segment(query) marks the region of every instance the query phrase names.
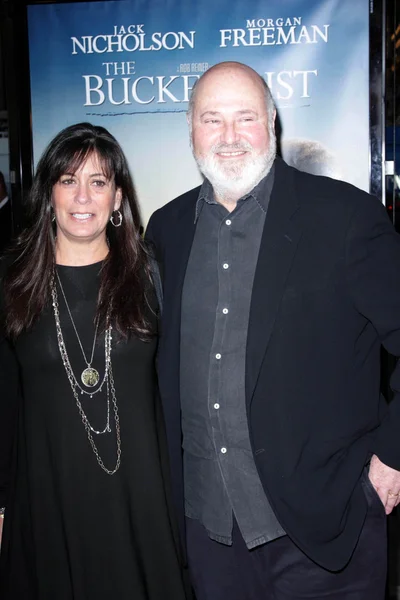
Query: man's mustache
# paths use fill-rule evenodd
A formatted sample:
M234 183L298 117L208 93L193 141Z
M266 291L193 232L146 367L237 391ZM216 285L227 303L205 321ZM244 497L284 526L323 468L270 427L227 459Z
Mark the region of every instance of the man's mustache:
M252 151L253 147L249 143L243 142L239 142L232 144L216 144L211 147L211 152L214 154L222 152L227 152L248 151Z

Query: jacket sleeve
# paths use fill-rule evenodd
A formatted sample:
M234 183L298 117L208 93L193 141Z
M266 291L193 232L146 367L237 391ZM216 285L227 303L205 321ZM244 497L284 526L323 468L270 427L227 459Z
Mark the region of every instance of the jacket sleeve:
M155 260L157 264L159 272L159 276L162 283L164 274L163 270L162 249L162 242L161 235L159 229L164 229L159 227L160 221L162 224L162 216L159 209L152 215L148 223L145 234L145 241L150 251L151 255Z
M396 357L400 357L400 237L395 231L382 204L374 197L366 195L353 215L347 238L346 259L347 282L356 309L372 323L384 347ZM376 433L372 449L382 462L400 471L400 365L398 361L390 382L394 397Z

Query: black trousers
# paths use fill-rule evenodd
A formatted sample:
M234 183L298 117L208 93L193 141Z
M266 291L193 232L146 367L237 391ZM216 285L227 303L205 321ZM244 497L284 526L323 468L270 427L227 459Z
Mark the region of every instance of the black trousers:
M382 503L365 476L363 484L369 505L368 513L355 550L349 563L342 571L335 573L326 570L314 563L286 536L249 551L244 542L236 523L234 523L232 546L227 546L214 541L209 538L203 526L198 521L186 519L189 568L197 600L300 600L304 599L325 600L383 600L385 593L387 550L386 541L386 517Z

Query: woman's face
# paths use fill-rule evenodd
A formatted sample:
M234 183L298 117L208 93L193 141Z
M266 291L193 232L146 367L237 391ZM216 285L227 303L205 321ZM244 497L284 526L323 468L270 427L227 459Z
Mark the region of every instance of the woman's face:
M108 180L104 174L96 154L91 154L75 173L64 173L53 187L52 202L56 220L58 241L83 242L91 242L100 238L105 238L105 232L107 224L113 211L119 209L122 195L120 189L115 187L114 179Z

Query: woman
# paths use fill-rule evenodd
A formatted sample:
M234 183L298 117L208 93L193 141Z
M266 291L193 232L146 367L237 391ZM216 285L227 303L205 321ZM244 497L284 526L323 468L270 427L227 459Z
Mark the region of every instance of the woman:
M53 139L40 160L30 196L30 225L17 241L15 258L3 277L4 339L0 342L1 366L8 361L7 372L1 371L2 402L9 414L18 392L10 356L15 354L21 382L17 439L12 481L7 490L1 558L0 597L4 600L95 600L108 599L129 600L183 600L185 596L176 531L170 514L165 483L163 434L156 395L154 360L156 347L157 301L152 287L149 260L140 235L140 217L127 162L118 143L106 129L85 123L66 128ZM0 492L5 488L4 474Z

